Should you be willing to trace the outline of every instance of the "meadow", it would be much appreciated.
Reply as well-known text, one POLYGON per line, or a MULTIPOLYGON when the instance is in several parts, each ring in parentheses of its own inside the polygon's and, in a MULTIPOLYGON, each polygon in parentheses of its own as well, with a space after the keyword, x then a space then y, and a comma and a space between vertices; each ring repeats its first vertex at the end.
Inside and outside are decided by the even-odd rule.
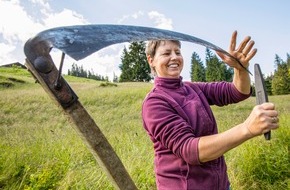
MULTIPOLYGON (((98 165, 95 159, 73 128, 73 124, 69 122, 67 116, 63 114, 62 109, 55 104, 43 89, 26 70, 15 68, 0 68, 0 186, 0 190, 31 189, 35 190, 54 189, 62 190, 73 189, 93 189, 114 189, 107 177, 98 165)), ((117 86, 109 86, 97 81, 69 76, 64 76, 78 96, 80 101, 101 129, 122 161, 128 172, 137 186, 141 190, 156 190, 153 165, 153 146, 142 126, 141 113, 141 104, 148 91, 152 88, 152 83, 117 83, 117 86)), ((270 96, 269 100, 275 103, 279 112, 280 126, 279 130, 273 131, 271 141, 266 141, 263 136, 252 139, 225 154, 228 167, 228 171, 233 190, 285 190, 290 189, 289 156, 290 134, 290 95, 282 95, 280 96, 270 96)), ((255 97, 251 97, 241 103, 222 107, 212 106, 219 128, 220 132, 244 121, 250 113, 255 103, 255 97)))

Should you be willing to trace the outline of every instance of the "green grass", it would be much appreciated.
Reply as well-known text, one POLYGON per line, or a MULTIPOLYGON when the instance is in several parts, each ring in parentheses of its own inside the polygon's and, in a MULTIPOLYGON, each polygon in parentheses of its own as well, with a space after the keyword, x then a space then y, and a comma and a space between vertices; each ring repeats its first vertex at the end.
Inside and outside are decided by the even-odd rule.
MULTIPOLYGON (((24 82, 11 81, 14 85, 7 87, 0 87, 0 189, 6 190, 23 189, 114 189, 88 149, 73 129, 73 125, 54 102, 47 95, 26 70, 0 68, 0 83, 13 78, 24 82)), ((149 83, 120 83, 116 86, 93 80, 64 76, 78 96, 80 101, 84 106, 108 139, 139 189, 148 190, 155 189, 155 182, 153 164, 153 149, 152 144, 142 126, 141 115, 141 104, 146 94, 153 85, 149 83)), ((226 153, 226 157, 230 179, 234 190, 260 189, 271 190, 289 189, 289 157, 290 95, 269 97, 270 101, 274 102, 280 115, 280 129, 272 132, 272 141, 265 141, 263 136, 253 139, 238 147, 226 153)), ((220 132, 242 122, 249 114, 255 104, 255 98, 252 97, 241 103, 220 108, 212 107, 218 123, 220 132)))
MULTIPOLYGON (((269 142, 265 140, 264 136, 257 137, 248 141, 242 145, 226 153, 225 155, 228 167, 229 177, 234 190, 255 190, 259 189, 264 190, 269 190, 290 189, 289 151, 290 139, 290 95, 283 95, 279 96, 270 96, 269 101, 274 102, 279 113, 279 123, 280 127, 278 130, 272 131, 272 138, 269 142)), ((250 113, 253 107, 256 103, 255 97, 252 97, 243 102, 225 107, 221 108, 213 107, 214 114, 215 114, 220 131, 223 131, 230 127, 240 123, 244 121, 250 113)))
POLYGON ((27 70, 21 69, 18 67, 7 68, 5 67, 0 67, 0 90, 14 87, 20 87, 18 88, 25 86, 22 84, 32 83, 30 82, 35 81, 31 76, 31 75, 27 70))

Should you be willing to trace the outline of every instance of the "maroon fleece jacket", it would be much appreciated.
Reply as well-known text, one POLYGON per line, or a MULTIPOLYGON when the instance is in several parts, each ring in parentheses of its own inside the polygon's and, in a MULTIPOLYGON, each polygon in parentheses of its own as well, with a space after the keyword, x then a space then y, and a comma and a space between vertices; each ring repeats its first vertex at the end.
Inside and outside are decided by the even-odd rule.
POLYGON ((142 111, 143 125, 154 145, 155 157, 154 161, 155 167, 156 183, 158 190, 227 190, 230 184, 229 183, 225 161, 223 156, 211 161, 204 163, 199 163, 198 142, 200 137, 218 133, 217 125, 213 114, 211 110, 210 105, 224 106, 225 105, 239 102, 249 97, 250 95, 241 94, 232 83, 226 82, 215 82, 209 83, 193 82, 183 82, 181 77, 178 79, 174 79, 155 77, 154 88, 149 92, 144 100, 142 107, 142 111))

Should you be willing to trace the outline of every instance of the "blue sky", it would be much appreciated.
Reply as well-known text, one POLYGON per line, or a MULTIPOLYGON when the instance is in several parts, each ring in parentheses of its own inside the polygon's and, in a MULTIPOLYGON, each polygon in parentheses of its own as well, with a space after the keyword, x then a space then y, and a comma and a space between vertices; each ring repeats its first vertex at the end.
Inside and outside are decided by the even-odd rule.
MULTIPOLYGON (((234 30, 238 30, 238 43, 248 34, 255 41, 258 52, 251 62, 250 71, 253 71, 253 67, 254 63, 259 63, 264 74, 267 75, 274 72, 274 60, 275 54, 279 55, 283 60, 286 60, 286 54, 290 52, 290 13, 289 9, 290 5, 290 1, 284 0, 271 1, 263 0, 251 0, 237 1, 221 0, 217 1, 187 0, 180 1, 166 0, 142 0, 106 0, 100 1, 94 0, 85 0, 81 1, 73 0, 0 0, 0 64, 5 64, 17 61, 24 64, 25 57, 23 51, 23 45, 29 38, 44 30, 59 26, 86 24, 116 24, 137 25, 167 29, 188 34, 208 41, 226 50, 228 49, 230 39, 231 35, 234 30)), ((119 65, 121 63, 120 58, 123 48, 128 44, 118 44, 106 48, 80 61, 75 61, 67 57, 65 61, 64 71, 70 68, 72 63, 76 63, 83 66, 87 70, 93 69, 94 72, 102 75, 112 77, 113 73, 120 74, 119 65)), ((195 50, 204 62, 205 49, 198 45, 184 42, 182 46, 182 50, 185 62, 185 66, 182 74, 185 80, 189 80, 190 60, 191 55, 195 50)), ((56 65, 59 61, 60 53, 56 50, 52 52, 56 65)))

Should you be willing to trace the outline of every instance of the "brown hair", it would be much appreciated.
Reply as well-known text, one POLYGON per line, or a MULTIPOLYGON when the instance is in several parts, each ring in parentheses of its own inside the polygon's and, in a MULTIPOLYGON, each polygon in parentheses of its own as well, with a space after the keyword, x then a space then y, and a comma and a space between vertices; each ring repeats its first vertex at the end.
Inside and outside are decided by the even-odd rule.
POLYGON ((153 41, 148 41, 145 51, 145 52, 148 57, 149 54, 152 59, 155 56, 156 50, 160 45, 160 44, 165 42, 166 41, 170 41, 178 45, 180 49, 181 47, 181 42, 177 40, 151 40, 153 41))

